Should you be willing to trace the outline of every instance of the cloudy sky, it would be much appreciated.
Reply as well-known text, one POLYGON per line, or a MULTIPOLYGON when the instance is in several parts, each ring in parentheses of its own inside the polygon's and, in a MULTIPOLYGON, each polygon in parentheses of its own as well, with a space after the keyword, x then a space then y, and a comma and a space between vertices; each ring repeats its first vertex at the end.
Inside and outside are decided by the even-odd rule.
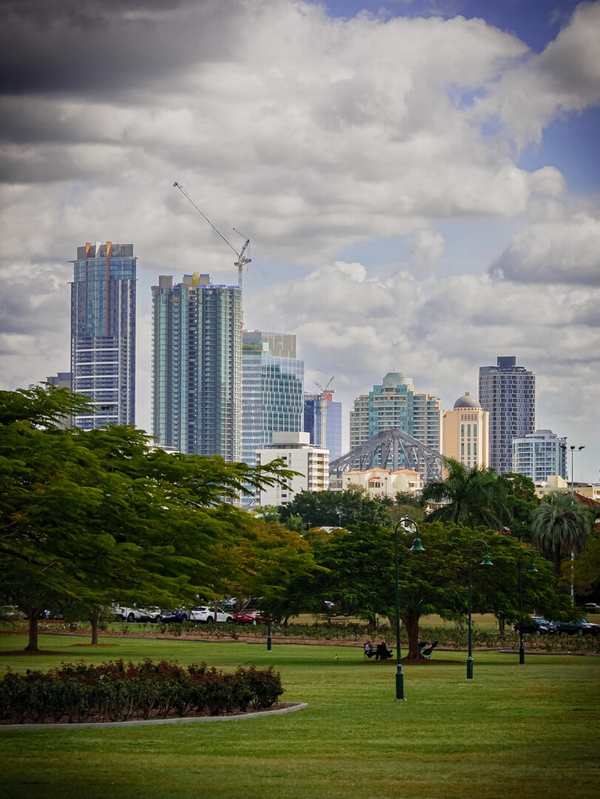
POLYGON ((575 459, 575 479, 598 480, 600 467, 600 175, 598 137, 600 126, 600 2, 581 3, 559 0, 187 0, 0 0, 1 126, 0 387, 13 389, 69 369, 69 284, 76 247, 88 241, 133 242, 138 256, 138 425, 150 429, 151 286, 160 274, 208 271, 216 282, 235 283, 232 253, 172 183, 177 180, 234 245, 244 244, 234 227, 251 239, 249 267, 243 278, 246 327, 296 334, 307 372, 306 389, 333 376, 346 421, 352 400, 394 369, 412 377, 417 390, 437 394, 448 409, 465 390, 477 395, 479 366, 495 364, 497 355, 512 355, 537 374, 537 424, 586 447, 575 459))

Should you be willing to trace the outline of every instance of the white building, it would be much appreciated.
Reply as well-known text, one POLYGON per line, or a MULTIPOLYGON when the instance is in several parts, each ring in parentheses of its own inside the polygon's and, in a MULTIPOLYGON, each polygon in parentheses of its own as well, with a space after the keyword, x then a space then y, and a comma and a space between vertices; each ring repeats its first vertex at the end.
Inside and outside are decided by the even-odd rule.
POLYGON ((275 485, 259 491, 257 497, 257 505, 282 505, 291 502, 295 495, 301 491, 320 491, 327 490, 329 477, 329 454, 328 450, 310 444, 310 434, 303 432, 273 432, 273 443, 257 451, 257 465, 264 465, 276 459, 282 459, 286 467, 301 474, 289 479, 285 485, 275 485))
POLYGON ((403 469, 395 471, 379 468, 369 470, 361 471, 356 470, 343 473, 341 489, 345 490, 351 485, 358 485, 366 489, 371 498, 380 497, 394 497, 399 492, 417 495, 423 490, 423 479, 418 471, 403 469))
POLYGON ((566 438, 560 438, 550 430, 542 429, 526 435, 521 438, 515 438, 512 442, 512 471, 527 476, 537 483, 546 482, 551 475, 557 475, 566 479, 566 438))

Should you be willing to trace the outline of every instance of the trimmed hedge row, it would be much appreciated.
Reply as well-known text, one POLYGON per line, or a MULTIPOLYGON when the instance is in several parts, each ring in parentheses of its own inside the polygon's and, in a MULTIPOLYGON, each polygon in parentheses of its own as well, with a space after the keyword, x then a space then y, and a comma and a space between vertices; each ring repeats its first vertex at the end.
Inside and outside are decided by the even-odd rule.
POLYGON ((74 664, 64 664, 45 673, 28 670, 26 674, 15 674, 9 668, 0 683, 0 723, 64 723, 113 721, 223 714, 268 708, 274 704, 283 692, 280 676, 272 667, 262 670, 240 667, 233 673, 225 673, 203 663, 182 667, 175 661, 154 662, 148 658, 137 664, 119 660, 93 666, 82 661, 74 664))

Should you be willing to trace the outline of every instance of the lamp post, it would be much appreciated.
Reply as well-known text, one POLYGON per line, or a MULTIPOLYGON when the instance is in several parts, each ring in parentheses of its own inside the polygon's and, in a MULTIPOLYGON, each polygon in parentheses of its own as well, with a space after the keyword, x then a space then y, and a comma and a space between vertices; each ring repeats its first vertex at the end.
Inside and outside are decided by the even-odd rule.
POLYGON ((267 651, 271 651, 272 649, 271 628, 271 617, 269 614, 267 622, 267 651))
POLYGON ((410 551, 419 552, 425 551, 421 543, 419 536, 417 523, 408 517, 404 517, 397 522, 394 528, 395 566, 395 611, 396 633, 397 671, 396 672, 396 700, 404 701, 404 676, 402 671, 401 656, 400 617, 399 563, 399 540, 398 533, 399 527, 403 527, 406 532, 410 532, 410 526, 414 527, 415 533, 415 537, 410 551))
POLYGON ((468 574, 468 647, 467 670, 467 679, 472 681, 473 677, 472 637, 472 560, 473 544, 478 543, 484 544, 485 549, 485 555, 480 565, 485 566, 492 566, 493 564, 489 556, 488 546, 486 542, 480 539, 476 539, 471 542, 469 549, 468 574))
POLYGON ((574 499, 574 457, 575 451, 579 452, 586 447, 585 445, 581 445, 577 447, 574 445, 567 446, 566 444, 562 444, 561 447, 564 450, 570 449, 571 455, 571 495, 574 499))
POLYGON ((531 573, 537 573, 537 569, 535 566, 535 560, 534 553, 530 551, 519 552, 518 563, 518 581, 519 603, 519 615, 520 619, 519 626, 519 664, 522 665, 525 663, 525 658, 523 640, 522 600, 522 588, 521 565, 521 559, 524 554, 530 556, 532 560, 532 562, 528 570, 531 573))

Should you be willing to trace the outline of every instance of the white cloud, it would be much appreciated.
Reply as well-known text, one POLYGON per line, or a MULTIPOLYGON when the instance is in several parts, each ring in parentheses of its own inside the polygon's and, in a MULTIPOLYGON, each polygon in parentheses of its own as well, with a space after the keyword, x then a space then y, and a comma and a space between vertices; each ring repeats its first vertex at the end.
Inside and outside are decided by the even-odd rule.
POLYGON ((172 183, 178 179, 216 226, 235 241, 234 226, 250 237, 253 262, 244 286, 247 325, 296 333, 307 367, 336 375, 337 395, 347 403, 395 367, 413 377, 420 389, 440 393, 447 406, 466 390, 476 393, 477 367, 509 353, 540 374, 539 384, 551 397, 570 380, 581 382, 582 418, 593 419, 598 339, 598 216, 593 206, 573 210, 561 172, 551 164, 531 174, 518 167, 518 146, 534 140, 557 114, 581 110, 600 99, 595 38, 600 28, 600 2, 582 5, 558 37, 540 56, 530 53, 522 41, 479 20, 359 16, 347 21, 330 19, 323 8, 297 0, 179 0, 88 0, 80 4, 15 1, 6 5, 0 33, 0 64, 9 78, 0 96, 1 272, 3 290, 2 386, 24 385, 69 367, 69 261, 84 241, 134 242, 139 261, 138 421, 149 426, 149 288, 158 275, 197 270, 234 282, 233 256, 172 183), (480 274, 456 274, 462 251, 449 226, 471 240, 484 237, 478 223, 505 220, 512 229, 503 245, 471 249, 499 254, 488 277, 491 256, 479 264, 480 274), (407 246, 379 268, 378 241, 385 238, 407 246), (349 264, 340 259, 355 246, 369 250, 367 257, 348 256, 349 264), (268 286, 259 288, 260 274, 268 274, 268 286))

